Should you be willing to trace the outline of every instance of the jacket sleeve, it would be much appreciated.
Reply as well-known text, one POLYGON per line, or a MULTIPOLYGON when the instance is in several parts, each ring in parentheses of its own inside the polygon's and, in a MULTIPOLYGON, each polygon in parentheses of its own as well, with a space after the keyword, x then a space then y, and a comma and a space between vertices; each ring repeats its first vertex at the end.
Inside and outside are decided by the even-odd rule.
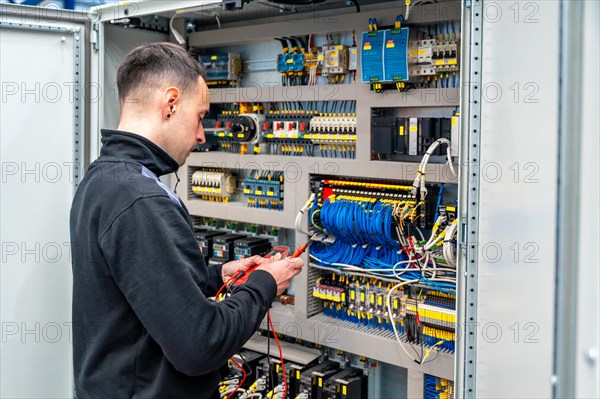
POLYGON ((214 296, 224 283, 222 277, 222 264, 217 266, 207 266, 208 271, 207 288, 204 292, 209 296, 214 296))
POLYGON ((217 369, 236 353, 258 328, 276 295, 276 282, 268 272, 258 270, 251 274, 246 284, 239 287, 227 300, 217 303, 207 298, 204 293, 209 275, 207 268, 194 266, 204 264, 194 236, 190 232, 184 215, 177 205, 165 197, 140 198, 119 214, 100 237, 100 246, 116 283, 150 335, 161 347, 166 357, 177 370, 190 376, 201 375, 217 369))

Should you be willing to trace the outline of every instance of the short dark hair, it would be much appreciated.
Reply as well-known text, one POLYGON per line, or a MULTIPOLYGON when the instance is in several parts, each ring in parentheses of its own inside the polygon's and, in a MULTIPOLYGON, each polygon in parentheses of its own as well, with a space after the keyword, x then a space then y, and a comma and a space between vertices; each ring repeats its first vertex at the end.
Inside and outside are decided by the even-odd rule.
POLYGON ((199 75, 206 79, 204 67, 180 46, 172 43, 164 42, 157 42, 140 45, 128 53, 119 67, 117 75, 117 86, 121 103, 134 93, 146 88, 153 88, 165 81, 172 81, 180 90, 185 91, 192 85, 196 85, 199 75))

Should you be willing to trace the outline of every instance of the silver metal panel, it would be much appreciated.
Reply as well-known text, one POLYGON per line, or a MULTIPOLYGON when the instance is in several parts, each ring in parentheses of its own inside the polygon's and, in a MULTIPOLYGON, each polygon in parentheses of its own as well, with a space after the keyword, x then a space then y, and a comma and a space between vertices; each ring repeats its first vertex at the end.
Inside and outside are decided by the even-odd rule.
POLYGON ((404 398, 417 399, 423 397, 423 374, 415 371, 404 369, 384 363, 379 363, 377 367, 369 370, 369 387, 368 398, 379 399, 397 399, 404 398))
POLYGON ((424 374, 413 370, 407 370, 407 399, 416 399, 424 397, 424 374))
POLYGON ((557 228, 556 281, 556 329, 554 368, 554 397, 575 397, 576 361, 578 357, 575 352, 577 332, 573 327, 578 323, 578 281, 581 271, 582 258, 579 247, 580 215, 579 205, 581 186, 581 144, 582 90, 584 83, 582 79, 583 59, 581 38, 583 34, 584 2, 577 2, 566 7, 562 3, 560 44, 561 52, 560 73, 559 148, 558 166, 559 170, 557 228))
MULTIPOLYGON (((200 153, 192 153, 188 159, 186 166, 196 166, 247 169, 262 169, 283 170, 291 183, 299 183, 298 170, 300 175, 313 174, 362 177, 371 177, 402 180, 412 183, 419 164, 413 163, 379 161, 362 161, 334 158, 308 157, 298 157, 271 155, 245 155, 217 152, 204 152, 200 153)), ((426 169, 428 182, 453 183, 457 181, 446 164, 437 164, 429 163, 426 169)), ((309 186, 299 187, 296 194, 305 197, 297 203, 303 205, 309 195, 309 186)), ((186 176, 185 170, 181 168, 181 176, 186 176)), ((185 182, 183 178, 180 187, 184 190, 188 190, 181 185, 185 182)))
POLYGON ((461 141, 460 164, 462 165, 459 189, 459 197, 461 216, 458 235, 460 239, 460 255, 458 260, 457 275, 465 278, 457 280, 457 317, 458 323, 456 369, 457 393, 466 398, 476 398, 477 336, 472 326, 476 325, 478 306, 477 298, 478 294, 478 256, 477 252, 478 244, 480 203, 479 192, 480 176, 481 124, 482 86, 481 82, 482 68, 482 34, 484 10, 480 1, 465 4, 462 22, 463 42, 463 51, 461 55, 461 81, 466 82, 461 101, 461 141))
POLYGON ((104 89, 104 25, 95 21, 90 32, 90 67, 89 85, 98 88, 98 91, 103 90, 101 96, 95 101, 91 101, 89 105, 89 113, 90 117, 88 126, 89 130, 88 146, 89 155, 88 162, 90 162, 99 156, 100 148, 101 144, 100 139, 100 129, 103 123, 104 109, 104 105, 103 96, 107 95, 104 89))
POLYGON ((270 102, 293 101, 323 101, 346 100, 355 100, 357 97, 358 86, 353 84, 333 85, 299 86, 282 86, 279 77, 276 81, 270 84, 261 84, 250 82, 246 87, 238 88, 210 89, 210 103, 217 103, 246 102, 270 102))
MULTIPOLYGON (((589 222, 600 220, 598 201, 600 197, 600 161, 598 156, 600 123, 597 110, 600 109, 600 93, 597 89, 600 85, 600 51, 598 38, 600 34, 598 22, 600 18, 600 3, 596 1, 586 1, 584 7, 583 63, 582 79, 585 84, 582 91, 582 130, 580 160, 582 185, 580 194, 579 241, 579 254, 585 254, 591 248, 596 248, 600 241, 598 224, 589 222)), ((580 264, 578 295, 577 346, 573 349, 576 356, 575 385, 575 397, 584 398, 600 398, 599 358, 600 344, 600 309, 598 305, 600 301, 600 270, 597 261, 583 258, 580 264)))
POLYGON ((559 54, 559 1, 534 2, 504 2, 484 3, 483 41, 474 46, 483 46, 482 73, 481 140, 481 159, 468 159, 481 164, 480 188, 478 268, 477 339, 476 398, 550 397, 553 354, 555 256, 556 252, 557 161, 559 54), (530 39, 541 37, 534 45, 519 45, 530 39), (514 8, 520 11, 516 23, 514 8), (494 94, 494 89, 503 90, 501 95, 494 94), (492 7, 498 17, 492 19, 492 7))
MULTIPOLYGON (((459 247, 457 251, 457 296, 456 308, 458 329, 468 320, 467 312, 467 301, 472 289, 475 294, 475 287, 467 288, 466 268, 467 256, 467 247, 466 243, 468 235, 465 235, 469 215, 472 211, 472 207, 477 205, 478 201, 473 205, 473 201, 469 202, 468 198, 469 194, 467 184, 459 184, 458 202, 460 214, 460 222, 458 226, 459 247)), ((461 64, 460 82, 471 82, 471 71, 470 64, 474 61, 470 51, 471 43, 471 32, 473 21, 471 7, 466 7, 463 3, 461 24, 462 40, 460 66, 461 64)), ((470 126, 470 106, 475 104, 471 101, 472 92, 471 87, 473 83, 468 83, 461 97, 461 106, 459 164, 463 165, 470 148, 475 149, 474 147, 469 147, 469 140, 473 132, 470 126)), ((465 384, 473 385, 473 373, 466 374, 465 370, 468 363, 466 359, 467 351, 471 349, 465 345, 464 335, 457 335, 455 358, 455 391, 464 398, 465 384)), ((460 171, 459 182, 469 182, 473 173, 478 174, 463 167, 460 171)), ((480 69, 481 56, 474 65, 480 69)), ((469 253, 469 258, 473 258, 475 254, 469 253)))
POLYGON ((1 218, 2 252, 1 289, 2 345, 0 397, 34 397, 63 398, 72 396, 71 321, 71 276, 69 222, 69 211, 76 183, 80 178, 83 114, 81 98, 83 70, 84 25, 51 19, 40 22, 40 15, 30 10, 19 15, 0 15, 0 79, 2 83, 2 104, 0 111, 2 182, 1 218))
MULTIPOLYGON (((226 220, 232 220, 242 222, 266 225, 276 225, 283 228, 294 229, 295 214, 288 212, 282 212, 257 208, 248 208, 245 203, 216 203, 199 199, 193 199, 185 202, 187 208, 192 215, 210 217, 226 220)), ((183 179, 180 184, 184 183, 183 179)))
POLYGON ((600 397, 598 362, 599 338, 599 293, 598 286, 600 279, 597 259, 591 260, 587 255, 591 248, 596 248, 599 237, 597 222, 599 218, 598 200, 600 180, 598 174, 600 167, 597 152, 600 147, 598 133, 600 129, 597 111, 600 106, 598 90, 599 76, 598 19, 600 15, 599 2, 586 1, 568 5, 563 2, 561 38, 562 60, 561 65, 560 154, 559 213, 556 318, 555 385, 554 397, 600 397))

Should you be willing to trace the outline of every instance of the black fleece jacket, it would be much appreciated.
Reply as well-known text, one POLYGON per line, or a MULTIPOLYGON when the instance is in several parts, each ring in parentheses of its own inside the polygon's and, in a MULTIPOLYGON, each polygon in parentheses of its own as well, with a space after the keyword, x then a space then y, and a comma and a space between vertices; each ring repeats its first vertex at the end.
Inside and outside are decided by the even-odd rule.
POLYGON ((73 269, 73 340, 75 385, 77 398, 218 398, 217 388, 220 377, 218 370, 255 332, 276 295, 275 279, 266 271, 257 271, 225 301, 217 303, 209 299, 223 283, 220 268, 207 268, 196 241, 189 213, 176 194, 159 181, 158 177, 178 170, 177 162, 158 146, 143 137, 126 132, 103 130, 101 156, 93 162, 77 190, 72 206, 70 219, 73 269))

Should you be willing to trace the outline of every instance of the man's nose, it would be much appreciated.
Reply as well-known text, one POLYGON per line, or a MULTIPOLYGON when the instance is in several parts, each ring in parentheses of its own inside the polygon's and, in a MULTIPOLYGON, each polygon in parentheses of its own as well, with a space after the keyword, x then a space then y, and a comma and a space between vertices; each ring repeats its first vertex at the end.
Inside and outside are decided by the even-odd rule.
POLYGON ((202 125, 200 125, 196 135, 196 141, 201 144, 206 143, 204 130, 202 125))

